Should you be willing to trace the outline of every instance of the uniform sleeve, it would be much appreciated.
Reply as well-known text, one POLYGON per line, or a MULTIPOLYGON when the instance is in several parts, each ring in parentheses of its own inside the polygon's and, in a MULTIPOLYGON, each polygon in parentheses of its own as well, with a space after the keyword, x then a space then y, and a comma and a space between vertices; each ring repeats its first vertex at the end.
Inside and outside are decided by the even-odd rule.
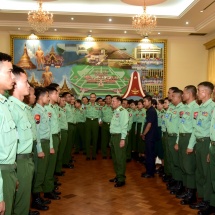
POLYGON ((3 195, 3 180, 1 172, 1 169, 0 171, 0 202, 2 202, 4 200, 3 195))
POLYGON ((36 148, 37 146, 37 151, 38 153, 43 152, 41 145, 40 134, 39 132, 40 128, 40 123, 41 117, 40 113, 36 112, 35 112, 33 109, 32 114, 36 123, 36 133, 37 143, 36 148))
POLYGON ((120 121, 121 135, 121 139, 126 139, 128 127, 129 116, 127 111, 125 110, 121 111, 120 112, 120 121))
POLYGON ((133 119, 133 114, 131 113, 129 113, 129 118, 128 127, 128 131, 130 131, 132 127, 133 119))
POLYGON ((53 145, 53 139, 51 131, 50 134, 50 149, 53 148, 54 148, 53 145))

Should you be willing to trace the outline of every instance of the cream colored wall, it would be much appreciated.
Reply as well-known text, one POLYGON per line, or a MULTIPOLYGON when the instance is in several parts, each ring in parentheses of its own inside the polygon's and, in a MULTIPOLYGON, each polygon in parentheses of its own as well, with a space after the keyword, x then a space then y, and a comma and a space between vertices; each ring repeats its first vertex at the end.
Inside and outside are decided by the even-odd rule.
MULTIPOLYGON (((203 45, 207 39, 203 37, 167 37, 167 44, 167 85, 166 90, 172 86, 176 86, 182 89, 187 85, 190 84, 196 85, 200 82, 206 80, 207 76, 207 51, 203 45)), ((9 33, 5 32, 0 32, 0 51, 3 52, 10 53, 10 37, 9 33)))

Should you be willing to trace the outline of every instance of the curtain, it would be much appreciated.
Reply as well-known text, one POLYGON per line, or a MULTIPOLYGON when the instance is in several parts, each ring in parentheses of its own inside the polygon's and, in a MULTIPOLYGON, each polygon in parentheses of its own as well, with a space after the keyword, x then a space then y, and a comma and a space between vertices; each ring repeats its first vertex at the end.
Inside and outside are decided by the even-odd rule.
POLYGON ((208 51, 208 66, 207 71, 208 77, 208 81, 213 82, 211 83, 215 84, 215 47, 211 48, 208 51))

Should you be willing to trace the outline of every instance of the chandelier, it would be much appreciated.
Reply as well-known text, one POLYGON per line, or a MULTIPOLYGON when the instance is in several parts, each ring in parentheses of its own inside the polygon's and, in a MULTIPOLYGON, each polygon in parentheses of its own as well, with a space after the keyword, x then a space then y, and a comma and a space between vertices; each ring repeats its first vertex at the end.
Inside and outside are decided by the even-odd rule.
POLYGON ((157 23, 156 18, 156 16, 152 15, 146 13, 146 9, 145 0, 144 0, 143 13, 144 14, 137 15, 134 17, 133 18, 132 22, 132 26, 136 31, 136 32, 142 36, 146 36, 150 33, 151 33, 154 28, 155 28, 157 23))
POLYGON ((39 33, 43 33, 48 30, 48 29, 53 23, 53 14, 48 12, 49 11, 44 11, 42 7, 42 0, 39 0, 38 3, 39 3, 39 7, 37 11, 29 11, 28 14, 28 21, 32 28, 39 33))

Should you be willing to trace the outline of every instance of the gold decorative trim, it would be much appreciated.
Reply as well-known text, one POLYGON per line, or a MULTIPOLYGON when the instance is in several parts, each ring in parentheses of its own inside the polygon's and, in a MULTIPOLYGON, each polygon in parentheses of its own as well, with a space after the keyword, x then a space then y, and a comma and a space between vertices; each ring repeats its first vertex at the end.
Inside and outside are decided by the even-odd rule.
MULTIPOLYGON (((163 96, 166 97, 166 93, 167 75, 167 39, 150 39, 150 42, 153 43, 163 43, 164 45, 164 67, 163 88, 163 96)), ((71 40, 82 41, 86 41, 86 37, 77 37, 59 36, 43 36, 37 35, 37 40, 71 40)), ((102 41, 109 42, 107 41, 116 42, 142 42, 142 39, 137 39, 121 38, 123 39, 117 38, 93 38, 93 41, 91 42, 98 42, 102 41)), ((10 53, 13 58, 14 54, 14 39, 24 39, 28 40, 29 39, 29 35, 10 35, 10 53)), ((210 48, 211 48, 215 46, 215 39, 213 40, 212 40, 214 45, 211 47, 210 48)), ((211 42, 211 41, 203 45, 207 46, 205 45, 211 42)), ((206 47, 208 50, 209 48, 206 47)))
POLYGON ((212 40, 204 44, 205 48, 208 50, 214 47, 215 47, 215 39, 212 40))

